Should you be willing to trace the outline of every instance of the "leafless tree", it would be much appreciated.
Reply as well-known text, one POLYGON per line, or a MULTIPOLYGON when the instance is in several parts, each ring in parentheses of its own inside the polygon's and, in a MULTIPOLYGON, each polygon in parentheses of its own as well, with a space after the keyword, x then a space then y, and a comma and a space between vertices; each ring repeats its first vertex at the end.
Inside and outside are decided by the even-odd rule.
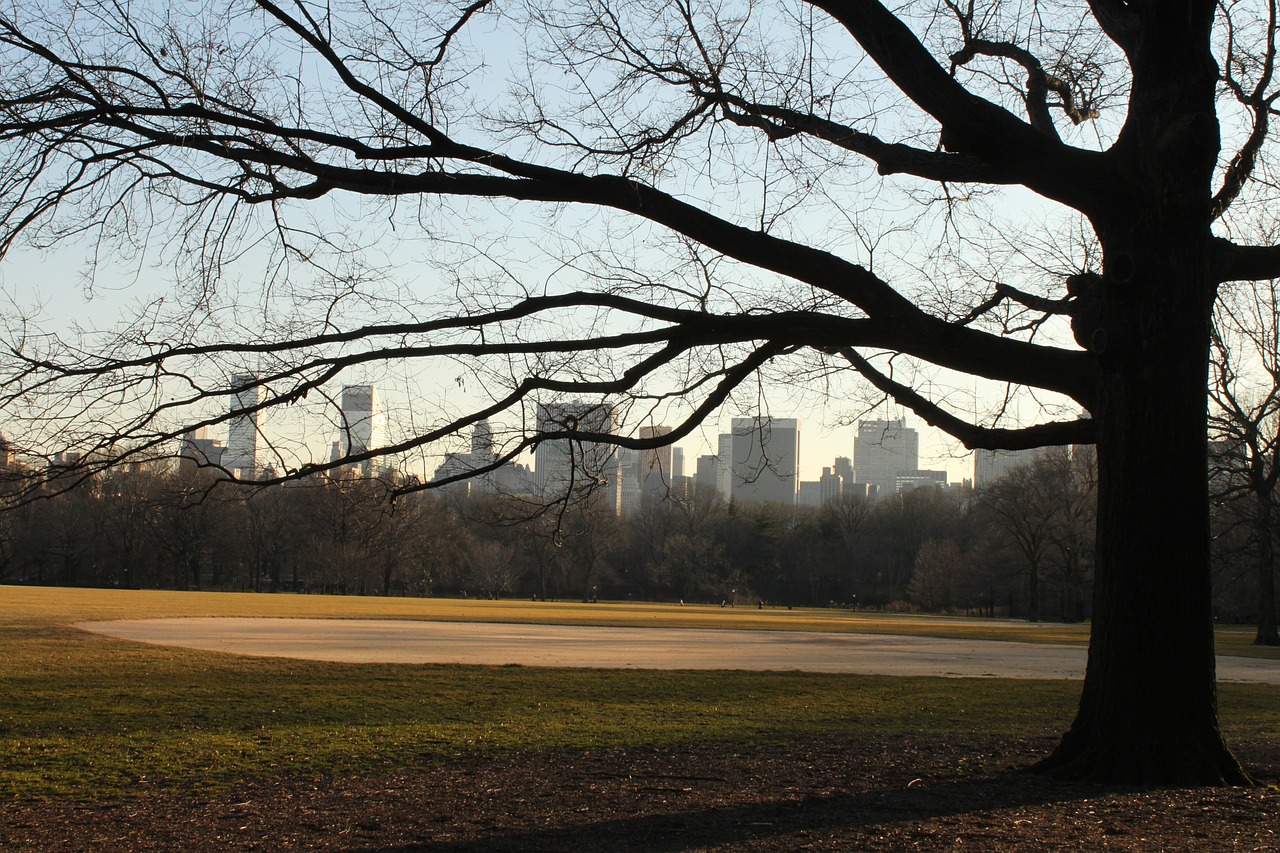
MULTIPOLYGON (((876 0, 702 4, 648 0, 368 4, 244 1, 220 5, 6 2, 0 16, 0 252, 86 245, 97 262, 172 261, 181 276, 132 323, 82 338, 52 335, 28 315, 10 312, 2 398, 7 430, 32 449, 60 442, 87 451, 72 480, 93 468, 165 452, 184 430, 245 415, 321 408, 342 382, 377 363, 448 362, 473 405, 440 417, 417 416, 383 448, 356 448, 343 463, 430 448, 439 439, 505 413, 513 433, 493 462, 496 467, 546 440, 610 441, 634 448, 680 440, 736 392, 756 396, 846 367, 972 447, 1014 448, 1096 441, 1100 468, 1093 635, 1078 719, 1042 770, 1080 777, 1153 783, 1247 781, 1218 732, 1210 605, 1205 432, 1210 315, 1218 285, 1280 275, 1280 247, 1239 241, 1233 207, 1272 202, 1270 121, 1276 97, 1276 0, 1097 0, 1024 4, 952 0, 886 6, 876 0), (998 419, 966 420, 932 377, 940 368, 1053 393, 1065 408, 1092 414, 1021 427, 998 419), (630 424, 656 411, 679 412, 678 426, 660 439, 529 428, 538 399, 563 394, 629 400, 630 424), (996 213, 1021 186, 1058 211, 1041 243, 1058 247, 1063 260, 1010 282, 1000 270, 1023 242, 996 213), (390 240, 432 236, 431 256, 477 286, 424 298, 378 263, 390 240), (266 270, 252 308, 241 295, 247 269, 266 270), (526 263, 516 245, 546 249, 547 264, 526 263), (544 220, 525 218, 528 202, 545 207, 544 220), (229 390, 236 389, 240 412, 224 411, 229 390), (478 238, 466 226, 498 223, 478 238)), ((278 451, 278 477, 304 476, 328 465, 278 451)))
POLYGON ((1257 645, 1280 645, 1275 587, 1277 521, 1280 517, 1280 347, 1280 282, 1273 280, 1245 292, 1232 293, 1219 302, 1213 335, 1210 428, 1213 497, 1245 528, 1253 556, 1257 595, 1257 645))

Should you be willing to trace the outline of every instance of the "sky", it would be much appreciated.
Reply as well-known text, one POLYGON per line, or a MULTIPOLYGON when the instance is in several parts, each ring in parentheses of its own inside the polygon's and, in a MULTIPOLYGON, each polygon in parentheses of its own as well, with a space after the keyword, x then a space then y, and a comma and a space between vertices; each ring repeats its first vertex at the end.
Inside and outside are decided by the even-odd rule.
MULTIPOLYGON (((488 277, 511 292, 561 292, 574 287, 592 265, 630 256, 659 273, 677 270, 675 242, 654 228, 601 218, 592 212, 559 212, 551 230, 536 206, 458 204, 428 211, 423 222, 449 232, 433 243, 403 229, 403 224, 420 225, 412 213, 399 220, 385 209, 351 197, 336 196, 308 205, 305 212, 323 228, 353 229, 343 236, 366 247, 374 265, 384 265, 401 286, 436 308, 447 307, 455 284, 443 275, 488 277)), ((811 181, 840 180, 816 193, 815 210, 809 212, 776 187, 767 162, 737 161, 732 178, 691 168, 665 184, 693 201, 716 205, 721 213, 742 221, 779 214, 782 230, 870 266, 872 257, 890 280, 928 275, 928 248, 951 236, 952 217, 925 217, 911 211, 911 193, 889 179, 868 179, 859 172, 818 172, 811 181)), ((37 318, 42 329, 65 330, 76 324, 108 329, 135 306, 162 297, 173 300, 171 268, 161 263, 130 265, 103 258, 91 293, 83 285, 85 246, 72 243, 47 253, 18 252, 0 264, 0 293, 37 318)), ((837 456, 852 457, 855 422, 865 409, 847 387, 836 384, 834 392, 770 393, 769 415, 801 419, 801 478, 813 481, 837 456)), ((387 409, 415 427, 431 424, 441 409, 466 397, 446 365, 425 375, 394 365, 344 374, 341 384, 375 383, 387 409)), ((227 268, 224 314, 253 334, 264 259, 251 251, 227 268)), ((946 469, 952 482, 973 476, 970 456, 949 438, 905 412, 908 423, 921 432, 921 468, 946 469)), ((264 427, 291 434, 314 459, 326 459, 336 434, 330 417, 304 423, 299 412, 288 412, 264 427)), ((964 411, 989 410, 1001 392, 964 378, 951 380, 950 402, 964 411)), ((729 431, 729 418, 753 411, 728 411, 680 443, 690 466, 699 454, 715 452, 717 434, 729 431)), ((1000 208, 1005 218, 1030 220, 1043 215, 1043 205, 1024 195, 1005 193, 1000 208)), ((513 67, 497 61, 484 70, 494 79, 471 90, 479 104, 500 96, 513 67)), ((377 300, 358 302, 368 318, 395 319, 394 308, 380 316, 377 300)), ((306 296, 308 270, 299 269, 299 279, 276 284, 283 289, 296 288, 306 296)), ((768 153, 763 145, 754 153, 749 142, 729 153, 748 158, 768 153)), ((879 406, 872 417, 904 417, 900 408, 879 406)), ((888 134, 893 111, 889 109, 877 129, 888 134)), ((1030 421, 1039 419, 1038 407, 1029 402, 1024 413, 1030 421)), ((736 284, 741 271, 730 267, 723 280, 736 284)), ((499 56, 515 56, 512 44, 502 43, 499 56)), ((763 278, 753 284, 765 295, 772 283, 763 278)), ((431 458, 416 463, 430 470, 431 458)))

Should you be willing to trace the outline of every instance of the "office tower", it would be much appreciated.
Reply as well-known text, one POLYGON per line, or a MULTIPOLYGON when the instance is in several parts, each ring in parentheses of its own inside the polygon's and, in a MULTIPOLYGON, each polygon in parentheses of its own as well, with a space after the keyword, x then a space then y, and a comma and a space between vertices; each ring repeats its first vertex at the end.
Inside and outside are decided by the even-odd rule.
POLYGON ((792 418, 773 418, 766 415, 749 418, 734 418, 732 422, 732 474, 731 493, 734 500, 740 503, 753 502, 771 502, 788 505, 795 505, 798 484, 799 458, 799 420, 792 418))
POLYGON ((201 467, 221 466, 226 449, 220 442, 208 437, 207 428, 202 427, 186 432, 183 437, 179 453, 179 471, 191 471, 201 467))
MULTIPOLYGON (((684 452, 683 448, 677 447, 672 447, 671 477, 672 481, 681 478, 685 476, 684 465, 684 452)), ((669 433, 669 428, 663 428, 668 430, 669 433)))
POLYGON ((855 439, 853 463, 857 481, 865 483, 874 488, 880 499, 897 492, 897 476, 917 471, 919 467, 919 438, 917 430, 907 427, 904 419, 889 420, 867 420, 859 422, 855 439))
POLYGON ((234 476, 245 478, 255 478, 258 468, 258 444, 259 436, 257 408, 261 402, 261 390, 258 377, 251 374, 241 374, 231 377, 232 415, 229 421, 227 442, 222 457, 222 467, 234 476))
POLYGON ((917 470, 900 472, 896 479, 896 490, 901 493, 925 486, 934 486, 944 488, 948 485, 948 476, 945 470, 917 470))
POLYGON ((838 457, 834 459, 833 473, 841 476, 845 485, 850 485, 856 481, 854 474, 854 468, 851 459, 844 457, 838 457))
MULTIPOLYGON (((344 458, 365 453, 385 446, 385 417, 381 409, 375 387, 371 385, 355 385, 343 387, 341 401, 340 442, 344 458)), ((373 459, 367 459, 356 463, 364 476, 371 476, 373 469, 373 459)))
POLYGON ((0 468, 8 468, 14 463, 14 457, 11 446, 8 441, 2 433, 0 433, 0 468))
MULTIPOLYGON (((669 445, 641 450, 636 455, 634 466, 635 475, 639 488, 641 499, 662 499, 666 497, 673 479, 674 452, 675 448, 669 445)), ((665 426, 641 427, 639 434, 640 439, 655 439, 670 433, 672 428, 665 426)))
POLYGON ((474 425, 471 441, 471 455, 478 460, 487 459, 492 460, 495 455, 495 447, 491 425, 487 419, 483 419, 474 425))
MULTIPOLYGON (((574 492, 588 487, 601 496, 606 506, 616 513, 620 509, 621 492, 619 463, 616 447, 610 444, 569 438, 541 441, 535 452, 535 487, 538 494, 547 499, 563 498, 571 488, 574 492)), ((600 403, 589 403, 581 400, 537 405, 537 424, 539 433, 580 433, 613 434, 615 425, 612 406, 600 403)))
POLYGON ((720 434, 718 439, 717 454, 717 487, 722 498, 727 501, 732 497, 732 474, 733 440, 732 434, 720 434))
POLYGON ((694 482, 698 488, 709 490, 717 489, 719 481, 719 461, 717 456, 708 454, 697 457, 694 482))
POLYGON ((796 504, 800 506, 815 507, 819 507, 823 504, 821 485, 820 481, 799 481, 796 499, 796 504))
POLYGON ((839 497, 843 494, 844 486, 844 477, 834 468, 824 467, 822 476, 819 481, 821 498, 820 503, 826 503, 839 497))
POLYGON ((1005 450, 991 450, 979 449, 974 452, 974 488, 980 488, 990 485, 1000 478, 1005 476, 1017 468, 1031 465, 1046 451, 1042 448, 1009 451, 1005 450))

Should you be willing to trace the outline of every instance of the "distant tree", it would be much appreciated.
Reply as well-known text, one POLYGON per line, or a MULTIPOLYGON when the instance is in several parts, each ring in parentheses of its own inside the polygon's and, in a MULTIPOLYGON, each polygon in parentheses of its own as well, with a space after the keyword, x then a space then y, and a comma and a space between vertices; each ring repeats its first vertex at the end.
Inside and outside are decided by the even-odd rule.
POLYGON ((841 566, 848 575, 847 593, 856 605, 859 594, 865 599, 867 586, 865 559, 860 559, 859 541, 870 520, 872 503, 865 494, 849 492, 839 495, 823 504, 819 512, 818 521, 823 537, 835 543, 841 566))
POLYGON ((229 545, 227 538, 219 539, 219 533, 225 537, 227 508, 223 499, 208 499, 216 483, 207 471, 172 469, 156 479, 151 511, 154 515, 153 546, 164 558, 160 573, 165 583, 176 588, 199 589, 206 559, 216 547, 229 545))
POLYGON ((927 612, 935 613, 951 608, 954 602, 956 588, 966 575, 965 565, 966 559, 955 541, 931 539, 923 543, 917 555, 909 587, 910 598, 927 612))
POLYGON ((1246 292, 1233 292, 1219 302, 1215 318, 1212 355, 1210 433, 1213 442, 1211 487, 1216 502, 1247 532, 1248 549, 1253 553, 1257 628, 1255 644, 1280 646, 1280 631, 1277 626, 1276 569, 1276 542, 1280 519, 1280 282, 1273 280, 1246 292))
POLYGON ((471 585, 485 597, 496 599, 512 594, 521 575, 514 546, 488 539, 471 540, 469 557, 471 585))
POLYGON ((980 515, 984 515, 991 535, 1005 538, 1021 557, 1021 572, 1027 604, 1027 618, 1037 622, 1045 616, 1043 587, 1046 581, 1053 579, 1059 593, 1059 615, 1064 618, 1080 618, 1096 501, 1095 482, 1090 452, 1074 457, 1069 448, 1048 448, 1034 460, 1015 469, 977 492, 976 502, 980 515))

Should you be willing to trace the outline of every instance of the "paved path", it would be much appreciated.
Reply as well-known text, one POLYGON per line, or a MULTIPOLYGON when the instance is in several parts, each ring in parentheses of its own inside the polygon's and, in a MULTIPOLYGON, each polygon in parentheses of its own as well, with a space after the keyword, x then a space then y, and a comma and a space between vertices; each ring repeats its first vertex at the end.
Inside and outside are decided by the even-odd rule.
MULTIPOLYGON (((229 618, 216 617, 110 621, 79 624, 85 630, 128 640, 245 655, 363 663, 444 663, 596 668, 794 670, 872 674, 1071 679, 1082 677, 1086 655, 1083 647, 991 641, 972 641, 908 636, 744 630, 636 628, 384 620, 229 618)), ((1221 680, 1280 684, 1280 662, 1236 657, 1218 657, 1218 670, 1221 680)))

